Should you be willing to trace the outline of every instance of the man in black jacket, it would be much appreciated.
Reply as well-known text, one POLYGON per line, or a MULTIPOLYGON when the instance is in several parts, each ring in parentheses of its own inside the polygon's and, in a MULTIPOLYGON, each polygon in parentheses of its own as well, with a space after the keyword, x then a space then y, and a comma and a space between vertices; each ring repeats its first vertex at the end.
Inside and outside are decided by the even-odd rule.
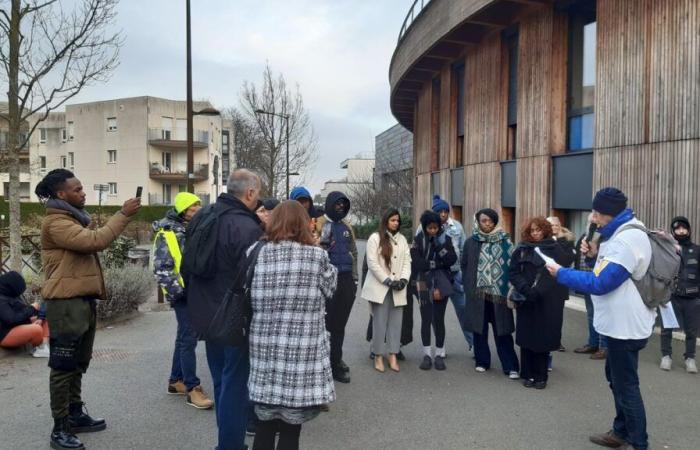
MULTIPOLYGON (((698 373, 695 358, 696 343, 700 321, 700 247, 691 241, 691 228, 688 218, 680 216, 673 219, 671 226, 674 238, 678 241, 682 249, 681 262, 676 289, 671 298, 672 305, 676 316, 685 333, 686 341, 684 357, 687 373, 698 373)), ((671 370, 672 362, 671 358, 672 352, 672 328, 663 328, 661 334, 661 345, 662 357, 660 368, 667 371, 671 370)))
MULTIPOLYGON (((198 277, 188 273, 186 282, 189 312, 192 326, 199 335, 204 335, 237 272, 246 260, 246 250, 259 239, 262 233, 261 223, 254 211, 257 205, 261 186, 260 178, 249 170, 239 169, 231 173, 227 183, 227 193, 221 194, 213 208, 221 213, 218 219, 216 235, 217 243, 213 257, 215 261, 215 272, 206 277, 198 277)), ((247 384, 249 371, 248 346, 228 346, 206 340, 206 354, 214 385, 215 405, 218 429, 218 450, 243 450, 249 407, 247 384)), ((197 223, 208 210, 203 210, 193 218, 188 231, 196 229, 197 223)), ((185 252, 197 249, 186 248, 185 252)))

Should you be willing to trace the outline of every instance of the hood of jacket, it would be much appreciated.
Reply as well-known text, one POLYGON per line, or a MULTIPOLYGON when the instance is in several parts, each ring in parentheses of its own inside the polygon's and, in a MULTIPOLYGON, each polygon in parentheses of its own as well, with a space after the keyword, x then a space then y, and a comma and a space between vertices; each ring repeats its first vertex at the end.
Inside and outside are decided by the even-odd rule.
POLYGON ((156 232, 162 229, 165 230, 171 230, 177 233, 184 232, 185 228, 185 224, 183 218, 179 215, 177 213, 174 208, 170 208, 167 212, 165 217, 152 223, 152 228, 154 232, 156 232))
POLYGON ((690 242, 691 240, 692 231, 689 220, 683 216, 678 216, 673 218, 671 222, 671 231, 674 238, 681 244, 685 244, 690 242), (688 235, 681 237, 675 235, 674 229, 679 225, 684 225, 688 230, 688 235))
POLYGON ((302 186, 298 186, 298 187, 293 188, 290 194, 289 198, 292 200, 298 200, 304 198, 308 198, 306 199, 312 200, 311 193, 306 188, 302 186))
POLYGON ((347 215, 350 209, 350 201, 346 195, 338 191, 334 191, 328 194, 325 205, 325 213, 333 222, 338 222, 344 219, 347 215), (335 209, 335 204, 339 201, 343 201, 345 204, 345 209, 344 213, 338 214, 335 209))

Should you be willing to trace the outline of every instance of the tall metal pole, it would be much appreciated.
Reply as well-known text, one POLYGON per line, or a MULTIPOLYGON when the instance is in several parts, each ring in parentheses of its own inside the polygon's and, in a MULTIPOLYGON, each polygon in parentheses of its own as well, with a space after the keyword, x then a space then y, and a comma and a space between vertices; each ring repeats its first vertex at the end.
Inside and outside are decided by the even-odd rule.
POLYGON ((191 52, 191 28, 190 5, 190 0, 186 0, 186 70, 187 96, 186 100, 187 116, 187 192, 194 193, 194 169, 193 130, 193 117, 192 94, 192 75, 191 52))
POLYGON ((290 197, 290 172, 289 149, 289 115, 285 115, 286 131, 286 197, 288 201, 290 197))

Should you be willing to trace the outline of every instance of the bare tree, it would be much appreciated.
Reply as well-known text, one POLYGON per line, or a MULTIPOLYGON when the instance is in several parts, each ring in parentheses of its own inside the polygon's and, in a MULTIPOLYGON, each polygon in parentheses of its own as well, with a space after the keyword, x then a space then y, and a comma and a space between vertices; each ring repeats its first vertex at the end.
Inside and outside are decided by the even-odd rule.
POLYGON ((374 219, 379 219, 388 208, 396 208, 410 218, 413 201, 413 174, 412 169, 406 169, 397 162, 390 161, 385 163, 386 172, 381 174, 371 182, 350 182, 348 195, 352 202, 352 213, 359 218, 362 223, 366 223, 374 219))
POLYGON ((274 75, 269 65, 266 66, 261 87, 246 81, 241 92, 241 115, 247 124, 241 130, 248 132, 248 136, 237 137, 250 144, 243 150, 254 150, 256 155, 242 155, 242 160, 255 165, 250 167, 259 173, 267 190, 266 194, 275 197, 281 197, 285 190, 286 172, 286 156, 287 134, 289 138, 289 173, 299 172, 302 181, 309 175, 318 155, 316 137, 298 85, 293 91, 289 89, 282 74, 274 75), (274 114, 257 114, 259 110, 274 114), (260 150, 258 142, 264 142, 264 147, 260 150), (288 122, 289 130, 285 129, 288 122), (288 121, 282 117, 288 116, 288 121))
POLYGON ((118 54, 123 41, 120 32, 111 30, 116 14, 117 0, 82 0, 74 8, 68 8, 59 0, 3 0, 0 12, 0 62, 2 66, 0 76, 8 85, 8 103, 7 114, 3 117, 8 123, 7 151, 6 156, 9 175, 10 267, 21 271, 20 170, 20 150, 27 146, 31 136, 41 122, 47 118, 50 112, 60 107, 93 82, 105 82, 118 64, 118 54))
POLYGON ((232 121, 234 141, 233 149, 235 162, 238 167, 250 169, 258 173, 262 173, 261 169, 265 166, 265 154, 266 144, 256 123, 251 120, 238 109, 234 108, 229 108, 224 111, 224 116, 232 121))

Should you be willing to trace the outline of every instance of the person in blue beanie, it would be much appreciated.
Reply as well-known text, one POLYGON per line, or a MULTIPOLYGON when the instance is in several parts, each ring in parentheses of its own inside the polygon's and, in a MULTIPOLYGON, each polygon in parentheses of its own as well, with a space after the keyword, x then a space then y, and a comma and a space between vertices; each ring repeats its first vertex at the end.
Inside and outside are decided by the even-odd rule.
POLYGON ((312 196, 309 190, 302 186, 298 186, 293 188, 289 196, 290 200, 295 200, 302 204, 307 211, 311 213, 313 205, 313 201, 312 196))
POLYGON ((464 246, 466 240, 466 236, 462 224, 458 221, 450 217, 450 207, 449 203, 436 194, 433 196, 432 211, 440 216, 442 227, 445 233, 451 238, 457 257, 457 262, 450 268, 452 275, 454 292, 450 297, 466 342, 470 351, 473 346, 473 334, 464 326, 466 309, 466 303, 462 280, 462 276, 460 263, 461 259, 461 252, 464 246))
POLYGON ((563 267, 555 263, 548 264, 547 268, 559 283, 580 292, 590 293, 594 306, 593 324, 597 332, 607 338, 608 348, 605 371, 613 395, 616 411, 612 429, 608 432, 590 436, 591 442, 603 446, 624 449, 647 450, 648 440, 645 408, 639 386, 638 366, 639 352, 645 347, 654 327, 656 312, 645 305, 642 298, 633 281, 642 278, 648 270, 652 256, 651 244, 642 224, 627 206, 627 198, 623 192, 613 187, 607 187, 597 192, 592 203, 592 220, 598 227, 600 242, 583 240, 580 250, 588 257, 587 262, 593 269, 592 273, 563 267))

